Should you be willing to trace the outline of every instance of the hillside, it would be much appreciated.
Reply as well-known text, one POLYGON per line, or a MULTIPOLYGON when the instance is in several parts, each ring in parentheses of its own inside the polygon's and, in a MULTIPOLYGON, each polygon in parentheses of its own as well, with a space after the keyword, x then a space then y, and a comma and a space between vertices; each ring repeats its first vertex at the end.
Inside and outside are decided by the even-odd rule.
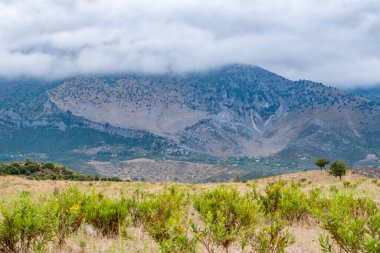
POLYGON ((365 98, 309 81, 292 81, 258 67, 234 64, 208 71, 184 74, 148 75, 131 74, 108 76, 83 76, 52 82, 24 79, 2 80, 0 87, 0 141, 4 144, 0 148, 0 159, 6 161, 27 157, 40 160, 52 160, 84 172, 95 169, 89 162, 107 162, 118 164, 135 158, 164 159, 206 163, 214 165, 234 157, 266 157, 275 163, 294 163, 298 170, 309 168, 315 158, 319 156, 344 160, 352 164, 371 156, 380 157, 380 113, 379 106, 365 98))
POLYGON ((379 104, 380 102, 380 86, 373 86, 375 87, 363 88, 358 88, 350 90, 351 93, 354 94, 361 96, 368 99, 369 100, 374 102, 372 103, 376 103, 379 104))
POLYGON ((61 180, 84 181, 121 181, 121 179, 117 177, 104 177, 97 175, 86 175, 75 172, 69 169, 62 165, 48 162, 34 162, 27 159, 24 161, 20 162, 0 163, 0 176, 11 175, 15 175, 35 180, 61 180))
MULTIPOLYGON (((330 234, 325 229, 327 216, 339 212, 336 225, 346 229, 352 228, 346 222, 350 222, 352 217, 362 217, 366 220, 374 207, 380 215, 380 182, 355 174, 350 174, 341 180, 328 175, 325 171, 309 171, 296 173, 251 181, 243 183, 207 184, 191 185, 187 184, 120 182, 87 182, 53 181, 33 181, 18 177, 10 176, 0 176, 0 199, 5 203, 10 203, 12 199, 31 195, 35 201, 44 201, 54 195, 59 197, 61 193, 73 186, 92 197, 86 201, 90 201, 97 196, 101 196, 101 201, 93 208, 107 208, 112 210, 118 206, 107 202, 120 200, 120 194, 126 196, 125 208, 131 208, 128 198, 137 195, 136 201, 151 201, 152 208, 159 203, 160 198, 175 197, 173 191, 179 194, 183 191, 195 195, 189 200, 181 199, 180 203, 186 202, 186 208, 177 210, 175 202, 166 201, 165 206, 172 208, 170 213, 181 212, 182 216, 191 219, 201 228, 206 225, 201 215, 201 211, 192 206, 194 199, 225 189, 229 195, 234 188, 244 198, 258 198, 260 202, 272 205, 276 202, 265 202, 267 196, 272 201, 276 200, 271 194, 275 194, 276 189, 282 192, 283 199, 279 202, 279 212, 284 222, 280 235, 285 236, 286 228, 294 239, 294 243, 286 247, 285 252, 297 253, 322 252, 322 248, 319 242, 320 235, 326 236, 330 234), (326 205, 325 215, 319 216, 319 209, 326 205), (345 211, 353 212, 346 217, 345 211), (245 195, 253 191, 255 189, 254 195, 245 195), (38 198, 40 194, 45 198, 38 198), (341 201, 346 201, 343 206, 341 201)), ((58 247, 65 252, 125 252, 127 248, 129 252, 160 252, 164 244, 160 244, 160 237, 154 237, 153 230, 147 230, 148 215, 143 217, 142 223, 129 222, 125 233, 108 235, 102 235, 102 223, 93 223, 92 217, 98 217, 100 222, 102 216, 98 216, 86 216, 91 226, 84 224, 72 234, 67 234, 64 245, 58 246, 54 240, 48 244, 47 252, 56 252, 58 247)), ((80 202, 74 198, 68 207, 73 217, 80 218, 79 214, 85 210, 85 202, 80 202)), ((233 241, 229 247, 229 252, 241 252, 238 241, 233 241)), ((141 215, 138 207, 127 212, 133 216, 128 219, 141 215)), ((196 252, 207 252, 204 246, 199 241, 196 252)), ((224 252, 223 246, 217 247, 213 245, 217 252, 224 252)), ((69 196, 78 196, 76 192, 66 196, 66 201, 71 201, 69 196)), ((182 230, 173 230, 173 236, 182 230)), ((117 227, 117 223, 103 223, 109 224, 117 227)), ((218 204, 223 203, 223 198, 218 200, 218 204)), ((332 245, 337 250, 338 244, 332 245)), ((165 216, 154 216, 161 219, 165 216)), ((192 233, 189 226, 187 232, 192 233)), ((347 229, 341 233, 349 233, 347 229)), ((380 229, 375 234, 380 235, 380 229)), ((113 217, 110 212, 108 218, 113 217)), ((375 245, 380 246, 378 240, 375 245)), ((0 229, 0 242, 2 237, 0 229)), ((45 204, 40 204, 42 209, 45 204)), ((148 207, 145 212, 150 212, 148 207)), ((151 229, 155 227, 153 222, 151 229)), ((267 252, 278 252, 275 250, 267 252)))

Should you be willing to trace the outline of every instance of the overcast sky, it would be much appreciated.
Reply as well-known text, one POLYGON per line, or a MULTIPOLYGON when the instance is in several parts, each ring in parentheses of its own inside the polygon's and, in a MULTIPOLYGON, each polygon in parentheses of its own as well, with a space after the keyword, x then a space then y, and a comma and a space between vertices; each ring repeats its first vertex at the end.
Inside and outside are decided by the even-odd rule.
POLYGON ((211 68, 230 63, 246 63, 260 66, 294 80, 307 79, 341 87, 374 85, 380 83, 380 0, 374 0, 221 0, 12 0, 0 0, 0 75, 9 76, 28 75, 40 77, 59 78, 79 74, 126 72, 131 71, 147 72, 190 71, 211 68))

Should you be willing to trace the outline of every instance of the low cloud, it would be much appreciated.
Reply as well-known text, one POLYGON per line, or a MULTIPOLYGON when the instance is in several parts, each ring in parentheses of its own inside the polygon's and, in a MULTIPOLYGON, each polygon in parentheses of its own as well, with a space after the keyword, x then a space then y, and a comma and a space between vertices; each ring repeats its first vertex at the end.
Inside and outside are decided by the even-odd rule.
POLYGON ((22 75, 47 78, 60 78, 80 74, 134 72, 161 73, 170 71, 181 72, 207 69, 230 63, 246 63, 260 66, 292 79, 308 79, 342 87, 368 86, 380 83, 380 2, 376 0, 295 0, 287 1, 265 0, 151 0, 0 0, 0 75, 10 77, 22 75))

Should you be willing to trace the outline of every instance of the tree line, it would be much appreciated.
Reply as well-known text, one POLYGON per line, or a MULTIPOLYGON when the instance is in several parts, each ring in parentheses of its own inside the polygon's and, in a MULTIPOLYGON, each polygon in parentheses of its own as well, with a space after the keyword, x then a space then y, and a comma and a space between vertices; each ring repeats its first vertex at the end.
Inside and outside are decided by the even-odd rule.
POLYGON ((28 159, 23 160, 25 161, 15 161, 7 163, 0 163, 0 175, 15 175, 24 176, 29 179, 40 180, 62 180, 85 181, 122 181, 119 177, 105 177, 97 175, 88 175, 75 172, 71 170, 60 164, 53 163, 49 162, 34 162, 28 159))

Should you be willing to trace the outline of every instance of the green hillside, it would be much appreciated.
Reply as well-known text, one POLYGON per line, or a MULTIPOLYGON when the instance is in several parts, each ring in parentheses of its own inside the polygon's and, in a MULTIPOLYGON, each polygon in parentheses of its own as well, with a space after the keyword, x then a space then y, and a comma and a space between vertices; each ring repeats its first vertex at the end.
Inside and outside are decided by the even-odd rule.
POLYGON ((0 163, 0 175, 12 175, 23 176, 29 179, 42 180, 62 180, 85 181, 121 181, 121 179, 116 177, 104 177, 97 175, 87 175, 78 173, 71 170, 62 165, 49 162, 33 162, 28 159, 24 161, 20 162, 0 163))

